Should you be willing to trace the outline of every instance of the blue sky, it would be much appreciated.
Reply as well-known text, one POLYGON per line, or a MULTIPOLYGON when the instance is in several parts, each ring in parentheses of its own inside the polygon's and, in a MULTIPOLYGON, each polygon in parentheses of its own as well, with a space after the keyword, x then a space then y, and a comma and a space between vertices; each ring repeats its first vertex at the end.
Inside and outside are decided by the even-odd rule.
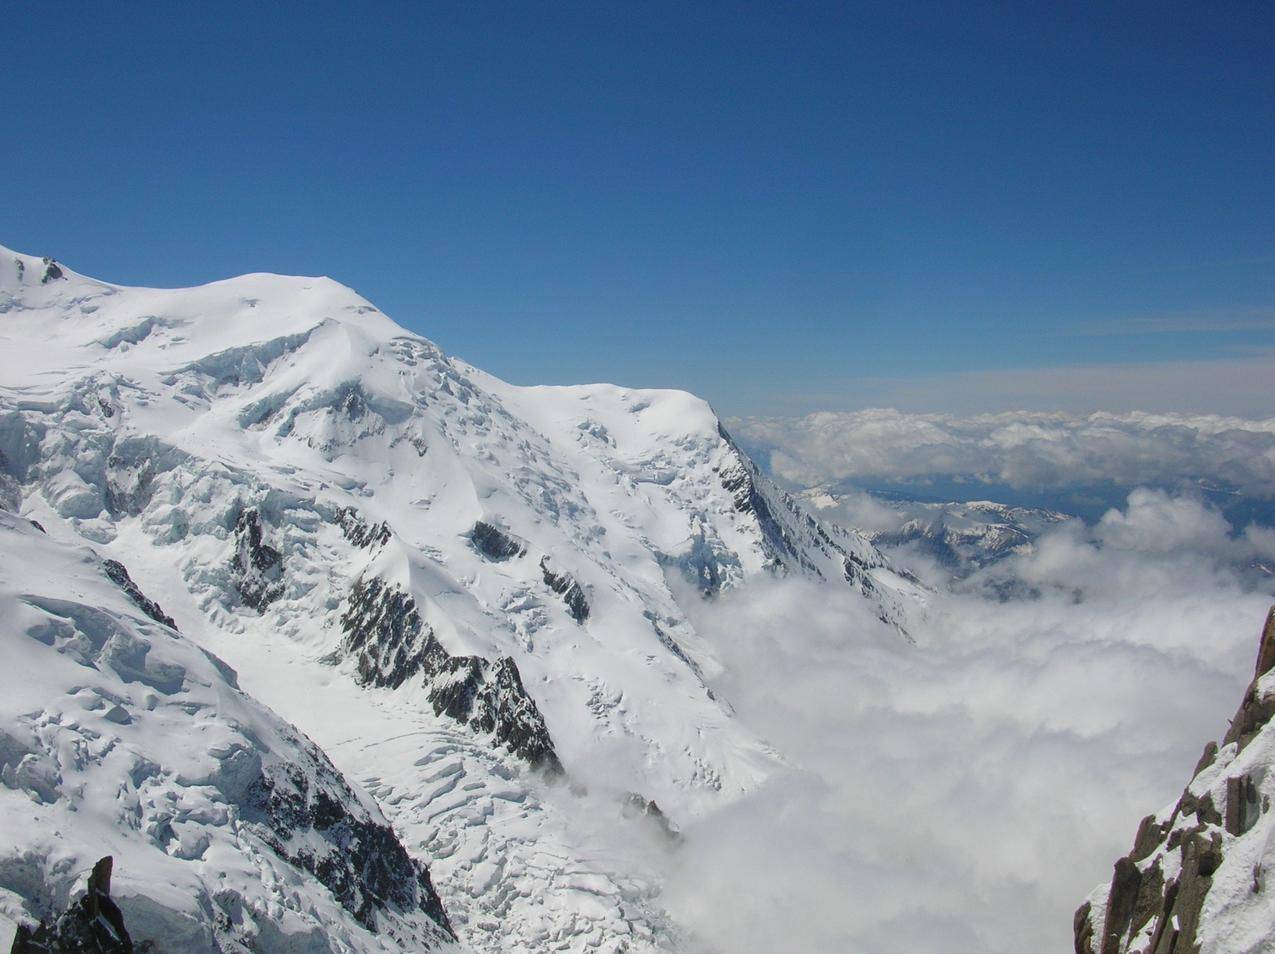
POLYGON ((192 284, 250 270, 330 275, 356 288, 399 321, 476 364, 518 383, 601 381, 694 389, 731 415, 891 404, 931 410, 1095 403, 1271 415, 1266 396, 1275 377, 1275 12, 1271 4, 379 4, 355 15, 338 4, 225 4, 14 4, 5 12, 0 88, 5 106, 0 244, 57 257, 84 273, 127 284, 192 284))

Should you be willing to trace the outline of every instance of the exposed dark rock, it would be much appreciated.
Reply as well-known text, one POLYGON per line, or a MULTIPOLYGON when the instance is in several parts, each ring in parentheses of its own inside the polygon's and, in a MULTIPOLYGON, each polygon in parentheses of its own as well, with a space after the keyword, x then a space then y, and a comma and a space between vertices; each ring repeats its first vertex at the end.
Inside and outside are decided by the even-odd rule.
POLYGON ((375 578, 355 582, 340 623, 345 634, 340 653, 355 656, 357 679, 361 684, 397 688, 413 677, 422 677, 427 687, 427 696, 436 714, 442 714, 493 736, 497 742, 535 767, 560 775, 563 770, 542 715, 523 685, 516 663, 507 656, 493 662, 477 656, 452 656, 439 643, 433 631, 421 617, 410 595, 375 578))
POLYGON ((1223 817, 1216 807, 1210 793, 1205 793, 1196 804, 1194 813, 1199 822, 1206 825, 1222 825, 1223 817))
POLYGON ((1138 865, 1125 856, 1116 862, 1107 904, 1104 936, 1100 954, 1118 954, 1121 942, 1129 932, 1142 878, 1138 865))
POLYGON ((1090 917, 1092 906, 1090 902, 1086 900, 1076 912, 1073 919, 1074 947, 1075 954, 1091 954, 1092 950, 1093 924, 1090 917))
POLYGON ((660 626, 654 614, 647 612, 645 616, 651 622, 657 637, 662 645, 693 671, 703 684, 704 676, 698 664, 688 656, 684 649, 660 626))
POLYGON ((41 924, 34 929, 19 924, 11 949, 12 954, 133 954, 135 949, 119 909, 110 896, 110 885, 113 862, 111 856, 105 856, 96 863, 89 878, 86 893, 69 907, 55 922, 41 924))
POLYGON ((345 537, 352 545, 364 549, 371 549, 384 545, 390 540, 392 533, 387 523, 383 521, 376 524, 370 524, 352 507, 342 507, 337 512, 337 521, 345 537))
POLYGON ((573 619, 582 624, 589 617, 590 607, 582 587, 572 576, 564 572, 556 572, 550 568, 548 556, 539 561, 545 583, 556 593, 561 596, 573 619))
POLYGON ((1252 827, 1261 813, 1257 787, 1250 775, 1227 778, 1225 828, 1230 835, 1242 835, 1252 827))
MULTIPOLYGON (((160 451, 154 442, 135 439, 125 439, 118 443, 107 458, 104 476, 105 499, 108 510, 115 516, 140 514, 152 498, 154 481, 157 475, 157 457, 160 451)), ((107 415, 115 413, 108 403, 102 401, 101 406, 107 415)))
POLYGON ((41 279, 41 284, 46 284, 51 281, 61 279, 65 277, 62 270, 54 259, 46 256, 42 260, 45 267, 43 275, 41 279))
MULTIPOLYGON (((1198 794, 1188 785, 1168 819, 1161 822, 1152 816, 1142 819, 1131 854, 1116 863, 1103 919, 1097 921, 1088 901, 1077 912, 1073 925, 1076 954, 1184 954, 1199 951, 1198 930, 1203 907, 1215 873, 1224 861, 1224 836, 1240 837, 1250 830, 1265 809, 1254 777, 1244 772, 1227 778, 1221 791, 1215 782, 1198 794), (1176 851, 1178 876, 1166 882, 1162 858, 1176 851), (1224 805, 1214 804, 1220 792, 1224 805)), ((1275 714, 1275 699, 1259 693, 1259 681, 1275 664, 1275 608, 1271 609, 1263 630, 1255 675, 1222 744, 1244 749, 1275 714)), ((1219 746, 1209 743, 1195 768, 1195 777, 1210 769, 1216 760, 1219 746)), ((1253 872, 1254 890, 1261 890, 1261 871, 1253 872)))
POLYGON ((104 567, 106 574, 116 585, 120 587, 134 604, 152 620, 176 630, 177 626, 173 618, 165 614, 157 603, 144 595, 134 582, 123 564, 114 560, 105 560, 104 567))
POLYGON ((1164 891, 1164 879, 1161 864, 1157 861, 1144 872, 1140 874, 1138 890, 1134 903, 1129 930, 1130 935, 1137 935, 1160 910, 1164 891))
POLYGON ((757 473, 745 456, 735 446, 728 433, 719 424, 719 434, 735 452, 733 459, 719 470, 719 478, 723 487, 731 494, 737 511, 750 514, 755 518, 772 561, 785 566, 789 560, 796 560, 818 575, 818 570, 801 559, 800 550, 774 515, 766 498, 759 491, 757 485, 757 473))
POLYGON ((663 836, 674 842, 680 842, 682 838, 679 828, 672 823, 654 800, 647 799, 639 793, 632 792, 627 794, 622 803, 622 811, 625 817, 645 819, 654 825, 663 836))
POLYGON ((1218 744, 1214 741, 1209 741, 1205 746, 1200 758, 1193 772, 1193 777, 1211 765, 1215 761, 1218 750, 1218 744))
MULTIPOLYGON (((769 483, 719 423, 718 433, 732 451, 731 458, 718 469, 718 476, 722 486, 732 495, 736 511, 752 515, 762 536, 762 548, 772 570, 802 570, 818 577, 824 577, 823 571, 806 554, 817 551, 840 564, 843 578, 869 599, 879 599, 879 589, 868 571, 882 564, 868 561, 849 551, 832 537, 827 528, 803 509, 790 495, 769 483)), ((889 619, 883 608, 878 618, 897 626, 899 621, 889 619)))
POLYGON ((468 535, 476 550, 487 558, 498 562, 523 555, 526 551, 526 546, 495 526, 483 521, 477 521, 468 535))
POLYGON ((1271 608, 1266 620, 1260 643, 1255 675, 1223 740, 1223 745, 1236 741, 1242 751, 1257 733, 1275 714, 1275 695, 1263 697, 1258 692, 1258 682, 1275 662, 1275 607, 1271 608))
POLYGON ((243 818, 277 854, 312 874, 331 891, 341 905, 369 930, 377 931, 376 911, 388 908, 403 912, 422 911, 454 938, 454 933, 426 866, 412 859, 389 826, 353 817, 341 802, 356 802, 356 796, 326 762, 320 762, 326 776, 311 780, 299 765, 287 765, 284 778, 261 773, 249 787, 243 818))
POLYGON ((345 634, 341 650, 344 656, 355 655, 357 678, 360 684, 396 688, 418 673, 431 674, 440 671, 448 657, 435 638, 432 629, 420 618, 413 599, 399 588, 386 586, 379 578, 357 581, 351 591, 340 623, 345 634))
POLYGON ((435 678, 429 697, 436 713, 444 713, 481 731, 492 733, 495 739, 536 767, 556 776, 564 773, 540 711, 525 689, 515 661, 509 657, 501 657, 493 663, 476 656, 449 657, 448 671, 435 678))
POLYGON ((1267 617, 1263 630, 1259 647, 1259 651, 1255 669, 1255 677, 1260 677, 1270 670, 1275 664, 1275 607, 1272 607, 1267 617))
POLYGON ((1150 855, 1159 845, 1163 843, 1167 826, 1159 824, 1154 815, 1148 815, 1142 819, 1129 858, 1135 862, 1140 862, 1150 855))
POLYGON ((235 552, 232 561, 234 584, 244 603, 261 612, 272 602, 280 597, 284 591, 282 553, 265 542, 261 516, 256 508, 246 508, 240 512, 234 528, 235 552))

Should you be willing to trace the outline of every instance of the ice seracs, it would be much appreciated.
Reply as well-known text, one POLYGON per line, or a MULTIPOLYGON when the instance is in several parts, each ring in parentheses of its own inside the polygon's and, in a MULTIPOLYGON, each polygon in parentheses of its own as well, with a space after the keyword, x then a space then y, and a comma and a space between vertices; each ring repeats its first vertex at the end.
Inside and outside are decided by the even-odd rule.
POLYGON ((923 594, 862 537, 823 523, 765 478, 730 439, 707 403, 682 392, 610 387, 515 387, 483 373, 394 324, 358 294, 327 279, 250 275, 185 290, 126 288, 89 279, 61 265, 61 278, 41 283, 43 260, 0 250, 0 502, 47 527, 57 541, 88 542, 119 563, 190 639, 234 665, 243 687, 302 727, 346 774, 370 787, 412 853, 431 868, 458 935, 476 949, 651 950, 670 934, 652 884, 607 860, 614 855, 573 828, 569 798, 608 794, 618 820, 633 792, 676 823, 708 813, 764 782, 779 758, 707 688, 720 663, 689 620, 686 605, 763 573, 805 574, 859 592, 885 624, 904 631, 923 594), (588 777, 601 751, 626 753, 604 780, 588 777))
POLYGON ((82 926, 74 915, 77 893, 96 890, 84 878, 104 852, 116 859, 113 899, 134 942, 195 951, 269 949, 299 945, 312 951, 431 949, 451 944, 452 932, 425 865, 411 858, 374 803, 351 786, 308 738, 240 690, 233 670, 177 632, 158 606, 140 591, 120 563, 101 560, 88 546, 60 543, 13 513, 0 512, 0 608, 5 665, 0 677, 0 828, 0 912, 13 928, 23 924, 36 936, 59 937, 82 926))

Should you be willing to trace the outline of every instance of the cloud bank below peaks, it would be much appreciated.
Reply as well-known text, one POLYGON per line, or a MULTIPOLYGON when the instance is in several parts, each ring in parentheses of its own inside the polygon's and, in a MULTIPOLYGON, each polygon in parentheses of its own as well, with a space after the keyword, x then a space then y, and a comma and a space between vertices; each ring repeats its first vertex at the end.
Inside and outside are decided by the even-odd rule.
POLYGON ((1235 547, 1252 546, 1215 511, 1195 500, 1142 490, 1092 527, 1070 520, 1043 536, 1037 548, 996 565, 997 574, 1021 581, 1014 598, 972 579, 967 593, 936 592, 911 645, 866 613, 862 601, 800 579, 760 580, 696 607, 694 623, 717 652, 723 670, 713 685, 787 760, 788 770, 720 813, 688 825, 663 898, 677 919, 692 926, 705 951, 757 954, 782 950, 925 954, 1070 952, 1072 912, 1127 849, 1140 818, 1176 797, 1206 741, 1223 732, 1247 681, 1273 582, 1235 570, 1235 547))
POLYGON ((961 417, 942 414, 910 414, 887 408, 850 412, 821 412, 795 418, 741 418, 727 422, 733 433, 780 478, 806 487, 844 481, 901 481, 936 475, 965 475, 1018 488, 1051 488, 1110 483, 1130 488, 1141 485, 1175 485, 1186 479, 1207 481, 1263 497, 1275 496, 1275 419, 1255 420, 1214 415, 1012 412, 961 417))

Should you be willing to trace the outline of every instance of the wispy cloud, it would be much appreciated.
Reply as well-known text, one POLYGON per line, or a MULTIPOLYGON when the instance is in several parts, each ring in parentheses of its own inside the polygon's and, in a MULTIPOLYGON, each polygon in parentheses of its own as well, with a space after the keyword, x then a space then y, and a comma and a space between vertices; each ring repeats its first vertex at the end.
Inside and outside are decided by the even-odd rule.
POLYGON ((1055 334, 1062 336, 1096 337, 1177 334, 1206 334, 1260 332, 1275 332, 1275 309, 1265 308, 1136 317, 1118 317, 1085 321, 1061 328, 1055 334))

